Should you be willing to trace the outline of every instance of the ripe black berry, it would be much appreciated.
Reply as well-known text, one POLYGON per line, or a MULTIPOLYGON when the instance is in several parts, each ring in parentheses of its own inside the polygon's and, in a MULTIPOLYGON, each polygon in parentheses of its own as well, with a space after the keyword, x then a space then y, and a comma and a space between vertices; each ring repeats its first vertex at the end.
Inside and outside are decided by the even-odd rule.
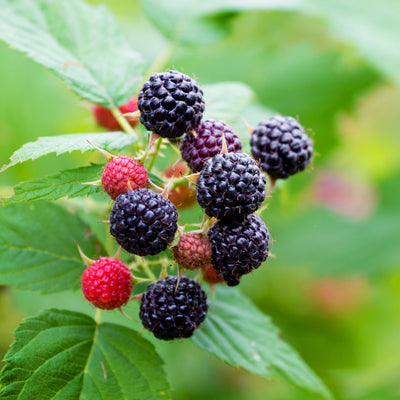
POLYGON ((243 222, 237 223, 226 224, 220 221, 213 225, 208 232, 208 236, 212 245, 212 265, 217 272, 221 275, 229 286, 239 285, 241 276, 250 272, 260 266, 262 262, 266 260, 268 256, 270 236, 267 228, 262 220, 257 215, 249 215, 243 222))
POLYGON ((178 215, 175 206, 167 199, 149 189, 143 188, 142 189, 132 190, 118 196, 114 204, 110 217, 110 232, 124 249, 130 253, 142 256, 149 255, 154 255, 164 251, 174 238, 177 228, 177 223, 178 215))
POLYGON ((294 174, 305 169, 310 162, 313 152, 313 145, 311 140, 305 132, 303 127, 294 118, 290 117, 275 116, 268 120, 260 122, 254 131, 251 138, 251 149, 253 157, 260 163, 262 170, 268 173, 273 179, 285 179, 294 174))
POLYGON ((139 93, 138 100, 138 107, 141 113, 140 120, 146 129, 166 138, 176 138, 191 130, 195 129, 201 120, 204 110, 203 92, 194 79, 178 71, 172 70, 168 72, 158 73, 151 76, 143 86, 139 93))
POLYGON ((208 311, 207 296, 198 283, 186 276, 182 276, 177 287, 178 276, 169 276, 166 278, 158 281, 149 285, 142 298, 139 315, 144 327, 152 332, 156 338, 167 340, 172 340, 178 338, 189 338, 204 320, 208 311))
POLYGON ((196 172, 200 172, 205 162, 210 158, 221 152, 222 148, 222 132, 224 134, 228 152, 239 152, 242 148, 242 144, 239 138, 232 128, 223 121, 207 120, 203 120, 197 127, 194 134, 190 132, 183 137, 180 147, 182 157, 188 164, 192 171, 196 172))
POLYGON ((208 216, 227 221, 242 221, 247 215, 256 211, 263 201, 265 197, 265 188, 266 180, 257 164, 251 157, 246 154, 238 152, 234 153, 219 154, 208 160, 205 164, 197 180, 196 188, 198 203, 205 211, 208 216))

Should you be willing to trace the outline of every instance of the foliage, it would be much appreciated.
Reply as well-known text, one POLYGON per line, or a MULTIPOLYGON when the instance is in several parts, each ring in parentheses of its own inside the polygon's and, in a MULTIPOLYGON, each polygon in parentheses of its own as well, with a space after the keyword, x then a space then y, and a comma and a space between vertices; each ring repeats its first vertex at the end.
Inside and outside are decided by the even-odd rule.
MULTIPOLYGON (((349 110, 364 90, 385 80, 400 84, 399 53, 394 51, 399 37, 399 7, 396 0, 385 0, 386 5, 335 0, 325 4, 314 0, 250 1, 221 0, 212 2, 143 0, 142 6, 148 18, 166 38, 173 54, 161 54, 152 67, 181 66, 205 79, 206 118, 222 119, 233 125, 248 151, 249 134, 242 119, 252 125, 275 112, 298 114, 315 131, 317 148, 320 153, 315 165, 337 163, 334 150, 347 139, 338 135, 337 120, 341 112, 349 110), (254 36, 266 38, 249 45, 254 36)), ((147 135, 140 129, 121 132, 79 133, 34 137, 41 129, 39 124, 27 143, 14 152, 1 172, 5 174, 21 166, 29 169, 32 161, 53 153, 71 158, 73 167, 47 168, 47 172, 14 185, 14 195, 2 199, 0 211, 0 284, 48 295, 72 296, 80 286, 80 276, 84 268, 75 241, 89 257, 109 256, 114 248, 93 226, 109 207, 97 186, 85 184, 99 179, 103 165, 93 163, 77 167, 75 160, 94 158, 94 145, 108 151, 130 152, 146 145, 147 135), (77 150, 86 155, 67 155, 77 150)), ((57 309, 48 309, 26 319, 15 332, 15 341, 6 356, 1 378, 0 398, 105 399, 168 399, 173 397, 161 355, 170 366, 178 347, 171 347, 169 352, 159 343, 136 332, 134 322, 103 322, 84 313, 57 309)), ((0 0, 0 38, 10 46, 52 71, 81 98, 112 109, 127 102, 146 76, 142 55, 133 48, 140 45, 130 40, 106 6, 92 6, 80 0, 0 0)), ((315 205, 308 200, 312 173, 278 186, 275 200, 264 214, 277 241, 272 248, 277 257, 270 266, 295 273, 305 267, 315 275, 380 275, 398 269, 400 257, 396 240, 398 213, 392 194, 398 192, 395 174, 385 178, 379 205, 368 219, 354 220, 333 213, 326 204, 315 205), (288 191, 294 200, 287 201, 288 191)), ((283 327, 283 334, 293 346, 282 340, 275 324, 240 291, 218 286, 207 320, 191 339, 199 348, 229 364, 265 378, 281 378, 309 393, 298 396, 331 398, 330 389, 325 384, 293 348, 309 340, 274 310, 285 290, 264 307, 283 327)), ((161 145, 166 158, 158 158, 150 177, 155 184, 164 186, 167 180, 160 172, 176 158, 175 150, 165 142, 161 145)), ((264 280, 244 285, 258 300, 265 295, 264 280)), ((381 141, 376 133, 359 140, 366 150, 379 148, 381 141)), ((364 399, 391 398, 391 390, 382 389, 364 399)), ((195 213, 191 210, 183 214, 186 223, 195 223, 195 213)), ((360 163, 353 167, 359 175, 364 172, 360 163)), ((321 373, 325 381, 331 384, 332 376, 321 373)), ((47 306, 53 306, 50 296, 44 296, 47 306)), ((383 371, 381 380, 388 379, 383 371)))

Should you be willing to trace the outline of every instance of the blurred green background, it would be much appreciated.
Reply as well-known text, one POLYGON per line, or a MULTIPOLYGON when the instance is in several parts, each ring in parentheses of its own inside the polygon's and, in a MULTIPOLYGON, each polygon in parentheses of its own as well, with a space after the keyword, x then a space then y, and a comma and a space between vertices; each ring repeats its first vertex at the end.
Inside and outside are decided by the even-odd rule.
MULTIPOLYGON (((366 57, 350 42, 335 35, 323 18, 315 18, 292 11, 249 11, 242 13, 226 13, 215 19, 215 24, 225 19, 231 32, 227 37, 212 43, 176 45, 166 65, 197 76, 201 84, 229 81, 242 81, 252 87, 259 103, 284 115, 296 116, 311 133, 317 153, 311 168, 277 187, 264 218, 274 238, 271 257, 265 266, 243 280, 241 287, 263 311, 272 316, 284 339, 294 346, 305 360, 323 379, 338 399, 371 400, 400 399, 400 134, 400 85, 370 56, 366 57)), ((41 136, 98 131, 87 106, 48 71, 0 42, 0 165, 5 164, 12 153, 26 142, 41 136)), ((269 381, 227 366, 187 342, 164 345, 162 351, 176 400, 192 399, 271 400, 310 399, 314 397, 279 381, 269 381)), ((24 316, 49 306, 73 308, 82 300, 80 295, 41 296, 2 288, 0 295, 0 354, 5 354, 12 339, 12 332, 24 316)), ((167 41, 148 20, 140 3, 134 1, 114 0, 108 4, 121 22, 134 47, 143 54, 149 65, 165 48, 167 41)), ((48 156, 10 168, 0 175, 0 197, 12 195, 12 186, 21 181, 51 174, 61 169, 83 165, 95 157, 73 153, 59 157, 48 156)), ((364 29, 365 40, 377 48, 376 58, 380 58, 379 47, 397 43, 392 52, 400 53, 398 26, 386 25, 384 19, 380 22, 388 36, 364 29), (387 36, 396 39, 388 43, 387 36)), ((374 18, 372 2, 353 2, 353 11, 359 7, 360 14, 346 15, 347 22, 354 20, 354 29, 365 28, 363 19, 374 18)), ((344 1, 327 2, 335 13, 345 15, 344 1)), ((386 14, 396 14, 399 9, 388 10, 386 14)))

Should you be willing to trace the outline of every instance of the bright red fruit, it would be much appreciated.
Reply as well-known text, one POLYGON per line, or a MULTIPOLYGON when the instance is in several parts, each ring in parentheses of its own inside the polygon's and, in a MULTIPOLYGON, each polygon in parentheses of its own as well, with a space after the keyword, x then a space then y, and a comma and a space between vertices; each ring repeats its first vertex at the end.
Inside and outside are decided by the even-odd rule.
POLYGON ((110 310, 121 307, 129 301, 132 291, 132 276, 128 267, 118 260, 113 258, 104 257, 92 263, 83 273, 82 278, 82 288, 85 298, 96 307, 102 309, 110 310))
POLYGON ((132 158, 125 156, 113 157, 107 164, 104 170, 101 181, 105 190, 114 201, 120 194, 125 193, 129 190, 133 189, 146 188, 148 181, 148 174, 144 166, 132 158))
MULTIPOLYGON (((106 129, 110 131, 116 131, 123 130, 118 122, 113 115, 110 109, 108 109, 100 105, 94 105, 92 111, 95 119, 98 124, 106 129)), ((130 113, 134 112, 138 110, 137 103, 137 97, 133 96, 128 103, 122 106, 118 107, 121 113, 130 113)), ((139 122, 138 118, 137 120, 129 121, 130 125, 133 127, 137 126, 139 122)))

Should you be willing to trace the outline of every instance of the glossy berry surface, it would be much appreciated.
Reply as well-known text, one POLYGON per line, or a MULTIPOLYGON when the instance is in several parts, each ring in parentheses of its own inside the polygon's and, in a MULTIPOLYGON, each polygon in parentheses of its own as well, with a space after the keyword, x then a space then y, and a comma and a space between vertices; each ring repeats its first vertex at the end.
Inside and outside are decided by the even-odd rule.
POLYGON ((147 186, 148 180, 148 174, 144 166, 132 158, 125 156, 113 157, 107 164, 102 175, 102 184, 105 190, 114 201, 120 194, 125 193, 131 189, 143 188, 147 186))
POLYGON ((229 125, 222 121, 214 120, 203 120, 197 127, 194 134, 189 132, 182 139, 180 147, 182 158, 186 161, 193 172, 200 172, 204 164, 207 160, 220 153, 222 149, 222 133, 224 134, 228 152, 239 152, 242 148, 242 144, 239 138, 232 128, 229 125))
POLYGON ((207 237, 199 234, 194 234, 189 232, 181 236, 176 246, 172 250, 174 258, 177 263, 181 268, 193 270, 200 268, 211 261, 211 245, 207 237))
POLYGON ((286 179, 292 175, 304 170, 310 162, 313 152, 313 143, 297 120, 291 117, 276 116, 268 120, 266 120, 259 123, 253 132, 251 139, 251 149, 253 157, 260 162, 260 167, 274 179, 286 179))
POLYGON ((263 221, 257 215, 249 215, 244 222, 227 224, 220 221, 211 227, 208 233, 209 239, 212 245, 212 265, 215 269, 224 279, 229 286, 234 286, 240 284, 240 278, 244 275, 259 267, 268 257, 270 236, 269 232, 263 221))
POLYGON ((233 153, 219 154, 208 160, 205 164, 197 180, 196 188, 197 194, 197 199, 200 206, 205 209, 206 214, 211 217, 226 221, 242 221, 247 215, 256 211, 264 200, 266 194, 265 189, 266 180, 257 164, 251 157, 243 153, 233 153))
POLYGON ((141 113, 140 120, 147 130, 151 131, 165 138, 176 138, 196 128, 202 118, 205 106, 203 96, 203 92, 194 79, 178 71, 172 70, 168 72, 157 73, 151 76, 143 86, 139 93, 138 100, 138 107, 141 113))
POLYGON ((96 307, 102 309, 110 310, 121 307, 129 301, 132 291, 132 278, 130 270, 119 260, 112 258, 101 258, 94 262, 83 272, 82 279, 82 288, 85 298, 89 301, 96 307))
POLYGON ((142 256, 149 255, 154 255, 164 251, 174 238, 175 233, 177 229, 177 223, 178 215, 175 206, 167 199, 149 189, 141 188, 143 189, 132 190, 118 196, 114 204, 110 217, 110 233, 124 249, 130 253, 142 256))
POLYGON ((148 287, 142 298, 139 315, 144 327, 152 332, 156 338, 164 340, 171 340, 179 338, 189 338, 205 319, 208 309, 207 296, 198 283, 191 279, 185 276, 181 277, 178 285, 178 276, 168 276, 167 278, 159 280, 155 283, 151 283, 148 287))
MULTIPOLYGON (((98 124, 103 127, 109 131, 116 131, 123 130, 119 123, 115 118, 110 109, 108 109, 100 105, 94 105, 92 110, 94 118, 98 124)), ((121 113, 130 113, 134 112, 138 110, 138 100, 136 96, 134 96, 124 105, 118 107, 121 113)), ((138 120, 130 121, 129 122, 132 127, 136 127, 139 121, 138 120)))

